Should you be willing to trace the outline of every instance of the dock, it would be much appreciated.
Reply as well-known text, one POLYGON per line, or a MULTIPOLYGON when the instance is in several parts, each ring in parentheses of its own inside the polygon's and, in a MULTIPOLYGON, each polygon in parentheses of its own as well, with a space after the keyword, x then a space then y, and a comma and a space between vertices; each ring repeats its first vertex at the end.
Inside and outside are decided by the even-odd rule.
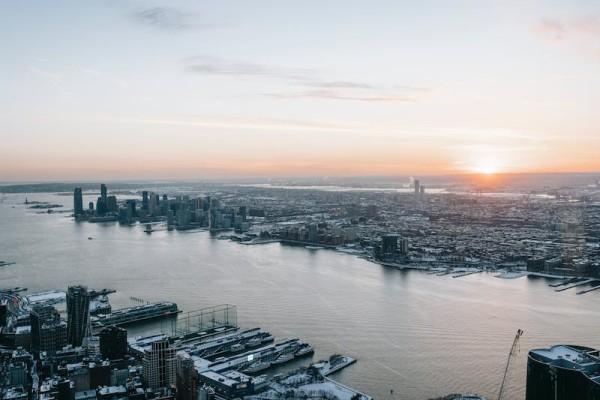
POLYGON ((457 274, 452 276, 452 278, 458 278, 466 276, 483 272, 484 271, 479 270, 477 271, 467 271, 461 272, 457 274))
POLYGON ((595 286, 589 289, 585 289, 580 291, 575 294, 579 295, 584 294, 592 291, 600 289, 600 284, 597 286, 595 286))
POLYGON ((88 294, 90 298, 94 298, 96 297, 103 296, 111 294, 116 293, 116 291, 117 290, 104 288, 105 289, 101 289, 95 290, 93 289, 88 291, 88 294))
POLYGON ((598 280, 595 279, 585 279, 587 280, 576 282, 578 283, 574 283, 565 287, 559 288, 560 289, 555 289, 556 292, 559 292, 567 290, 572 288, 589 284, 594 282, 598 280))
POLYGON ((15 294, 27 291, 29 289, 21 287, 16 287, 14 288, 0 289, 0 293, 13 294, 15 294))
POLYGON ((156 319, 172 317, 181 312, 175 303, 169 302, 160 302, 147 304, 121 309, 114 311, 110 314, 101 314, 91 317, 91 321, 94 332, 99 331, 105 327, 111 325, 121 326, 153 319, 156 319))
POLYGON ((569 284, 578 282, 584 279, 585 278, 573 277, 575 278, 571 278, 560 281, 562 282, 551 284, 548 285, 551 287, 557 287, 567 285, 569 284))

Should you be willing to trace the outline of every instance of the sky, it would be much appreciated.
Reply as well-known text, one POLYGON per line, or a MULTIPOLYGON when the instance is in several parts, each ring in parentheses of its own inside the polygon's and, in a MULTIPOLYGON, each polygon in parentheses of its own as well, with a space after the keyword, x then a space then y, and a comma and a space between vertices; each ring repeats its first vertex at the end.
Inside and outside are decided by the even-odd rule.
POLYGON ((600 172, 600 1, 487 1, 310 0, 234 1, 23 1, 3 2, 0 27, 0 181, 83 179, 196 179, 230 177, 432 175, 461 173, 600 172))

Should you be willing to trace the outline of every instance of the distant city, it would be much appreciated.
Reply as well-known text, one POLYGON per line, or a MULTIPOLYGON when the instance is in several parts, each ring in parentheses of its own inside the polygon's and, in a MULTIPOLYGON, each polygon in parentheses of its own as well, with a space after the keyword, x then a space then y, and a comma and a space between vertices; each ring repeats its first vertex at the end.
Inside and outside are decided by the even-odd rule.
MULTIPOLYGON (((427 274, 457 278, 489 272, 502 279, 517 279, 532 276, 548 278, 556 292, 575 291, 579 296, 600 289, 600 185, 597 180, 576 188, 555 188, 543 193, 458 193, 429 191, 420 179, 415 179, 398 191, 328 190, 237 185, 212 186, 204 191, 119 189, 112 193, 105 184, 99 184, 99 192, 73 188, 73 210, 60 210, 62 205, 25 199, 26 206, 40 214, 57 213, 72 214, 74 224, 94 223, 141 227, 147 235, 162 231, 209 231, 213 238, 257 246, 275 242, 312 251, 339 251, 392 269, 420 270, 427 274), (97 198, 85 205, 84 198, 97 198)), ((0 339, 2 399, 22 400, 205 399, 310 399, 370 400, 371 396, 328 377, 360 360, 340 353, 316 362, 302 361, 314 354, 314 348, 300 338, 277 340, 269 332, 257 327, 239 327, 236 305, 224 304, 193 310, 181 310, 176 303, 168 300, 151 302, 130 296, 131 306, 114 310, 109 299, 115 289, 91 289, 82 285, 71 285, 64 291, 54 289, 25 295, 26 287, 5 288, 0 291, 0 339), (161 331, 139 336, 128 335, 128 327, 160 320, 161 331), (295 366, 278 372, 288 364, 295 366)), ((583 344, 557 344, 551 347, 528 350, 526 399, 600 399, 600 352, 583 344)), ((504 387, 523 333, 519 328, 511 349, 507 340, 507 363, 498 398, 506 398, 504 387)), ((443 399, 484 399, 476 394, 451 394, 443 399)), ((390 397, 403 395, 390 390, 390 397)))
POLYGON ((466 274, 489 270, 500 270, 505 278, 515 278, 528 274, 581 278, 568 281, 579 286, 600 283, 600 231, 600 181, 577 189, 555 189, 540 194, 428 193, 419 179, 413 179, 410 191, 398 192, 339 191, 335 192, 314 190, 241 187, 222 188, 217 192, 204 196, 177 195, 173 197, 144 190, 138 198, 110 196, 106 185, 100 184, 100 198, 84 207, 82 188, 74 188, 73 212, 75 221, 104 222, 118 221, 122 225, 143 224, 148 235, 157 229, 180 230, 207 229, 213 232, 224 232, 228 238, 244 244, 281 243, 305 246, 310 249, 328 248, 356 255, 391 267, 421 269, 442 274, 466 274))

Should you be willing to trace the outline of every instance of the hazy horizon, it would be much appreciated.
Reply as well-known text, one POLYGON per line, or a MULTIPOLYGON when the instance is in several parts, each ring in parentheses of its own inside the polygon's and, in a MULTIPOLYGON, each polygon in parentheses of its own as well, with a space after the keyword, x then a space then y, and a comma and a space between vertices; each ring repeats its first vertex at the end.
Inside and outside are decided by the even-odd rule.
POLYGON ((383 0, 368 4, 352 1, 307 2, 155 1, 106 1, 8 2, 0 18, 1 47, 4 57, 0 69, 0 182, 121 179, 126 180, 283 178, 313 176, 368 176, 591 172, 600 172, 600 73, 600 5, 590 1, 516 1, 398 2, 383 0))

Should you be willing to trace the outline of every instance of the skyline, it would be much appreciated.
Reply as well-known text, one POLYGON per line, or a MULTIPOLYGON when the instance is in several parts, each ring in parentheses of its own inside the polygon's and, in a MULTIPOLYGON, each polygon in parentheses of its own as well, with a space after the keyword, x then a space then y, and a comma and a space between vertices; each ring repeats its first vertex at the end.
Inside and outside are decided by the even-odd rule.
POLYGON ((128 179, 189 179, 247 177, 487 174, 553 172, 600 172, 600 117, 593 106, 600 103, 600 7, 590 1, 536 1, 526 5, 511 1, 399 4, 382 0, 366 8, 362 3, 336 1, 295 4, 263 1, 250 4, 229 2, 184 2, 156 3, 103 1, 84 3, 64 1, 57 3, 8 3, 0 25, 5 60, 0 67, 0 122, 3 144, 0 150, 0 181, 128 179))

